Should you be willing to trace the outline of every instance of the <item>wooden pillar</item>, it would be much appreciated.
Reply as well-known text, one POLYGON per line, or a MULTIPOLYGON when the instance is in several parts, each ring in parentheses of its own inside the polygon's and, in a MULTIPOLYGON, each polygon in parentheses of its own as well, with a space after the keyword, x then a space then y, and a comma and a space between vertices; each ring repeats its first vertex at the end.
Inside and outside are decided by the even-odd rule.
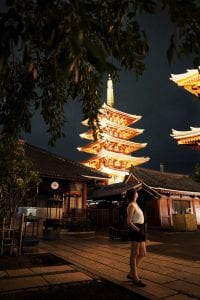
POLYGON ((87 183, 85 182, 83 183, 82 192, 82 209, 86 208, 86 203, 87 205, 86 201, 87 203, 87 183))
POLYGON ((171 200, 170 195, 167 199, 167 206, 168 210, 169 222, 169 226, 172 227, 172 219, 170 207, 171 205, 171 200))

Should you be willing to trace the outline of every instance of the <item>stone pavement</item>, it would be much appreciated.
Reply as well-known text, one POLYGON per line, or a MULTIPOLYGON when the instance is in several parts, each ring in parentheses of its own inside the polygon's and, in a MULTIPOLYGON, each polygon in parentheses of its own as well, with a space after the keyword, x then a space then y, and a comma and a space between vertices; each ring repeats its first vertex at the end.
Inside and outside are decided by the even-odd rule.
MULTIPOLYGON (((93 280, 95 278, 102 278, 108 280, 149 299, 179 299, 183 300, 188 299, 200 299, 200 260, 192 260, 173 257, 149 252, 147 257, 142 261, 139 271, 141 276, 147 285, 145 288, 140 288, 133 285, 126 277, 129 270, 129 251, 130 247, 129 243, 118 241, 120 240, 110 241, 107 235, 87 237, 75 237, 65 235, 60 240, 52 241, 47 241, 41 240, 38 251, 45 252, 49 252, 71 263, 71 265, 66 265, 50 267, 0 271, 0 293, 4 294, 23 289, 46 288, 51 285, 72 282, 93 280)), ((150 240, 149 245, 155 242, 150 240)))

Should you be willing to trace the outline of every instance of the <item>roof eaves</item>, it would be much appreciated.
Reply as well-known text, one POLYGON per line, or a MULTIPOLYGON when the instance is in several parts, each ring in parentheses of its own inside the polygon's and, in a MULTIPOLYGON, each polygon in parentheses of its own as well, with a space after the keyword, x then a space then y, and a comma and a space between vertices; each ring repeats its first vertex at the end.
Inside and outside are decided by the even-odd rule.
POLYGON ((200 190, 199 192, 189 191, 183 190, 171 189, 165 188, 155 187, 153 188, 160 191, 160 193, 167 193, 176 194, 180 195, 179 194, 191 196, 200 196, 200 190))

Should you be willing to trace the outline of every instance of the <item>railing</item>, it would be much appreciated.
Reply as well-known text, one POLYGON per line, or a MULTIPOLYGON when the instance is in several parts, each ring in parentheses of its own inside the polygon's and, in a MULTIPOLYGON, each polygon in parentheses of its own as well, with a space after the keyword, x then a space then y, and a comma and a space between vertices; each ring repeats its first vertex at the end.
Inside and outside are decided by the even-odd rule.
POLYGON ((111 225, 117 225, 120 223, 119 208, 112 208, 111 210, 107 209, 93 208, 89 208, 85 209, 75 209, 73 210, 68 214, 64 216, 61 222, 61 226, 64 228, 69 228, 72 223, 80 222, 82 221, 83 223, 88 221, 89 220, 91 228, 92 227, 103 227, 111 225))

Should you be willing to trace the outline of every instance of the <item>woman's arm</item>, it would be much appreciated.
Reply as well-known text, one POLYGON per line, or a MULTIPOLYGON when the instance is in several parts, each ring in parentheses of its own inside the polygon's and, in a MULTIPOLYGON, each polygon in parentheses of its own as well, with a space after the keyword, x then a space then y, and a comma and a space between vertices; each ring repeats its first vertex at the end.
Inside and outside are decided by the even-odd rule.
POLYGON ((127 219, 127 224, 134 229, 134 230, 139 232, 140 230, 133 222, 133 215, 135 210, 135 206, 136 205, 132 204, 128 206, 127 219))

